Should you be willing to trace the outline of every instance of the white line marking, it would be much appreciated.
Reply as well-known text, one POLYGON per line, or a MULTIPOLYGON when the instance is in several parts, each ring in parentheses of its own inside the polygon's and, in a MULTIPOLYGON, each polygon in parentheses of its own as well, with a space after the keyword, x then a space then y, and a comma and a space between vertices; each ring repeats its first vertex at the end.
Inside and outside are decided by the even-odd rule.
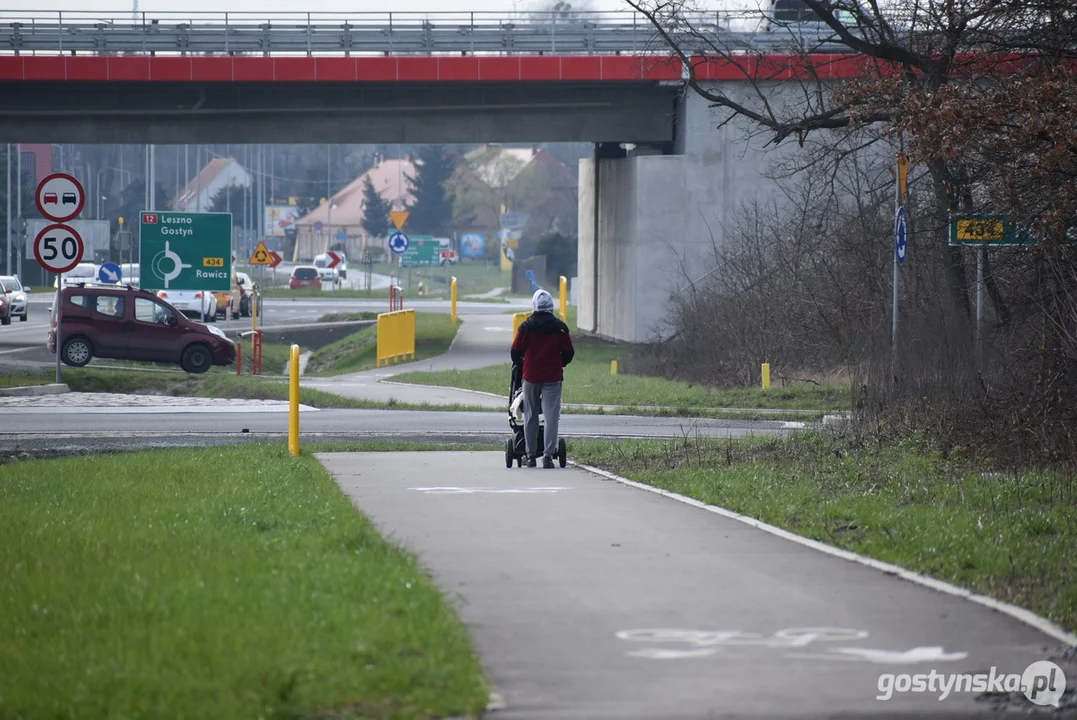
POLYGON ((839 549, 811 539, 803 537, 755 519, 669 491, 633 481, 601 469, 569 460, 572 465, 600 476, 635 488, 658 494, 743 523, 787 540, 835 557, 858 563, 932 589, 977 603, 1007 615, 1034 628, 1055 639, 1070 645, 1077 645, 1077 636, 1046 619, 1026 609, 985 596, 937 579, 888 563, 869 558, 850 551, 839 549))
POLYGON ((425 494, 469 494, 476 493, 499 494, 548 494, 563 490, 573 489, 568 487, 543 487, 521 488, 477 487, 413 487, 408 490, 421 491, 425 494))

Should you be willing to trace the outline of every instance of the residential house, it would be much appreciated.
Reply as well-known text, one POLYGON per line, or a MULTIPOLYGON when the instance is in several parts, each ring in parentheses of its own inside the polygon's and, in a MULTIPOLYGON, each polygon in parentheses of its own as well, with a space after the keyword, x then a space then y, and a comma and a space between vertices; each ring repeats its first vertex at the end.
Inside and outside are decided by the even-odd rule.
POLYGON ((228 186, 250 187, 253 177, 239 162, 232 158, 215 158, 208 163, 177 195, 170 203, 170 210, 182 212, 209 212, 216 194, 228 186))
POLYGON ((464 155, 455 175, 449 184, 454 206, 454 224, 457 230, 485 233, 491 257, 499 251, 495 247, 501 225, 502 211, 527 218, 520 234, 518 253, 521 257, 529 256, 538 240, 545 233, 556 230, 569 235, 575 235, 578 222, 578 174, 546 150, 538 147, 508 148, 498 145, 484 145, 464 155))
POLYGON ((341 244, 348 257, 358 259, 363 257, 367 247, 385 248, 386 238, 371 238, 361 226, 365 213, 364 192, 365 183, 368 177, 378 193, 392 209, 402 209, 413 201, 406 178, 415 175, 416 169, 411 156, 401 159, 378 158, 375 165, 305 216, 296 221, 296 241, 292 262, 311 262, 316 255, 326 252, 334 245, 341 244))

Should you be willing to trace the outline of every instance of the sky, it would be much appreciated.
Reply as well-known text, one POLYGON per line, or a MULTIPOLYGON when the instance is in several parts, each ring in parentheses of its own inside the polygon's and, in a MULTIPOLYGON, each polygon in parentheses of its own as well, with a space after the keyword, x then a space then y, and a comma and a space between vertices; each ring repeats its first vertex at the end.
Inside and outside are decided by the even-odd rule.
MULTIPOLYGON (((507 14, 537 9, 549 4, 538 0, 393 0, 389 3, 366 0, 347 2, 340 0, 260 0, 253 2, 246 0, 138 0, 138 11, 251 12, 385 12, 391 4, 393 12, 459 12, 482 11, 502 12, 507 14)), ((7 0, 2 4, 5 10, 32 11, 53 10, 76 11, 103 11, 126 12, 132 9, 135 0, 45 0, 7 0)), ((604 11, 629 9, 624 0, 579 0, 571 3, 577 7, 604 11)))

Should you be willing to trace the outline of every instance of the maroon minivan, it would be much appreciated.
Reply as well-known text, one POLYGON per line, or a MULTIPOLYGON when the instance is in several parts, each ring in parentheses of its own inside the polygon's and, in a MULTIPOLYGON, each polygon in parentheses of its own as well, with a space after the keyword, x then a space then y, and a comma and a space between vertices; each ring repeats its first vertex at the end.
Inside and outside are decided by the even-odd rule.
MULTIPOLYGON (((82 367, 94 357, 175 363, 190 373, 204 373, 213 365, 233 365, 236 357, 235 345, 220 329, 192 321, 149 291, 128 287, 109 285, 96 286, 83 283, 62 289, 62 337, 61 360, 69 366, 82 367)), ((49 352, 56 352, 56 310, 54 306, 48 342, 49 352)))

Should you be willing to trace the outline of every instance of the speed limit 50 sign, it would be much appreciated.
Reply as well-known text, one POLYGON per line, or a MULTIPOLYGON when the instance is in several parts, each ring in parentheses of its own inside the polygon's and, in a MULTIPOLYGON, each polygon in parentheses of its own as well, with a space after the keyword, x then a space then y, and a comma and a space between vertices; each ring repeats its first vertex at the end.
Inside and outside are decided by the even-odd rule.
POLYGON ((84 241, 76 230, 64 224, 53 224, 43 228, 35 238, 33 249, 36 260, 45 270, 55 273, 62 273, 67 272, 77 266, 82 259, 84 252, 84 241))

